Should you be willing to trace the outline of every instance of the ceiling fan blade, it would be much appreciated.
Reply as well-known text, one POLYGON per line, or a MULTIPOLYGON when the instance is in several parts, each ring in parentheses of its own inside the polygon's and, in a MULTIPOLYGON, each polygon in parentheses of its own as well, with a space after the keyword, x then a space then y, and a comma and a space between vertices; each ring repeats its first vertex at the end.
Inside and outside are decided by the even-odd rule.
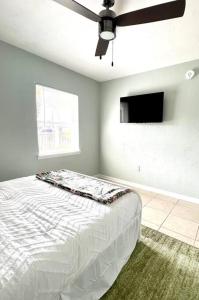
POLYGON ((77 13, 91 20, 96 22, 100 22, 101 21, 101 17, 96 14, 82 5, 77 2, 73 0, 53 0, 56 2, 77 13))
POLYGON ((106 53, 108 48, 109 42, 108 40, 105 40, 99 37, 99 38, 96 51, 95 56, 104 56, 106 53))
POLYGON ((175 1, 174 1, 157 5, 146 8, 131 12, 127 13, 121 15, 116 17, 116 22, 117 26, 127 26, 141 24, 159 21, 175 18, 180 17, 182 17, 184 14, 186 4, 186 0, 177 0, 175 1))

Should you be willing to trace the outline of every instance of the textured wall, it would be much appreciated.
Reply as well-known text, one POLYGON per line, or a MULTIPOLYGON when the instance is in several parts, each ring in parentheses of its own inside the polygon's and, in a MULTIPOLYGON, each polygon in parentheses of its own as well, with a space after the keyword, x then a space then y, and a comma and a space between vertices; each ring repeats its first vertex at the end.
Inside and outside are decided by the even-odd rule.
POLYGON ((107 175, 174 192, 195 197, 199 197, 199 93, 199 74, 192 81, 185 81, 184 76, 186 71, 193 68, 198 72, 199 64, 199 60, 188 63, 136 75, 120 79, 107 82, 101 84, 101 148, 100 152, 101 160, 101 173, 107 175), (158 91, 165 91, 165 99, 164 122, 160 124, 120 124, 120 97, 125 96, 158 91))
POLYGON ((98 108, 99 84, 93 80, 85 77, 19 49, 4 43, 0 41, 0 181, 4 180, 33 174, 41 170, 46 170, 62 168, 66 168, 89 174, 94 174, 98 173, 99 161, 99 146, 98 142, 99 138, 99 122, 98 108), (35 86, 36 83, 77 94, 79 98, 80 141, 81 155, 70 156, 59 158, 53 158, 41 160, 37 160, 37 136, 35 86))

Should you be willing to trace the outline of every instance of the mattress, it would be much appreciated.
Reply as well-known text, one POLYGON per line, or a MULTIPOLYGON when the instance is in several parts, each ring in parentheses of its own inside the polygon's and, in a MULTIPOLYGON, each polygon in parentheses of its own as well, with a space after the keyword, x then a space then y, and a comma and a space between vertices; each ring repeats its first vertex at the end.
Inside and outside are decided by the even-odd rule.
POLYGON ((139 237, 141 213, 141 202, 138 195, 132 192, 121 197, 110 205, 104 205, 90 199, 65 191, 41 181, 32 176, 0 183, 0 300, 74 300, 78 299, 92 300, 99 299, 110 287, 133 250, 139 237))

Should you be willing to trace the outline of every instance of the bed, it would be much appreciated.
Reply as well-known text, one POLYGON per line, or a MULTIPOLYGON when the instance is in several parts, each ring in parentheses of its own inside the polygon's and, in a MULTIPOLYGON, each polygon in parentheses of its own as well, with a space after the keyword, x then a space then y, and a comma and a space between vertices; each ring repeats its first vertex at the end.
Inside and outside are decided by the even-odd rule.
POLYGON ((111 204, 106 205, 59 188, 39 180, 34 176, 30 176, 0 183, 0 300, 98 300, 110 288, 134 249, 140 233, 141 210, 142 210, 140 198, 136 193, 130 192, 122 196, 111 204))

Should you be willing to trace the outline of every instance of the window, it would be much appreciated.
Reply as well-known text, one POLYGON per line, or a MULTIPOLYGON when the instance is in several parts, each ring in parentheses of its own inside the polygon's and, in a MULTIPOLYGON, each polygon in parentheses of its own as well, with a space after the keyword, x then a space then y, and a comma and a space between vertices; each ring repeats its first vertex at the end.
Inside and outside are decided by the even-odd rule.
POLYGON ((78 96, 68 93, 40 85, 36 85, 36 93, 37 115, 38 146, 39 150, 39 157, 60 156, 64 154, 75 153, 79 153, 79 132, 78 109, 78 96))

